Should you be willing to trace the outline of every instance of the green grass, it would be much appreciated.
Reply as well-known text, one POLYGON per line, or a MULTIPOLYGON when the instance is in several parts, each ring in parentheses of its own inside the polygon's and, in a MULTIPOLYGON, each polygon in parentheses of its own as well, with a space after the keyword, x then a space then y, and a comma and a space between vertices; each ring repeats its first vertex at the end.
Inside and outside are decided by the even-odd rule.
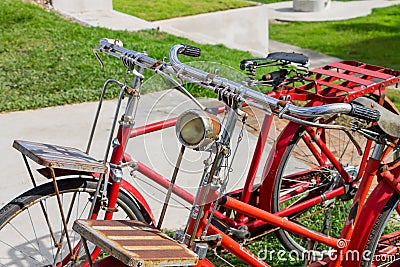
MULTIPOLYGON (((278 2, 283 2, 288 0, 227 0, 166 0, 149 1, 129 0, 113 0, 113 6, 115 10, 141 18, 150 21, 154 21, 172 18, 205 13, 225 10, 261 4, 268 4, 278 2)), ((352 0, 337 0, 340 1, 354 1, 352 0)))
POLYGON ((143 19, 152 21, 191 15, 218 11, 254 5, 251 2, 243 0, 187 0, 183 1, 179 0, 164 0, 150 1, 128 0, 113 0, 113 6, 115 10, 138 17, 143 19))
POLYGON ((294 22, 286 24, 270 24, 269 35, 270 39, 272 39, 320 52, 325 54, 345 59, 357 60, 389 68, 400 69, 400 53, 397 52, 400 45, 400 5, 396 6, 373 10, 372 14, 368 16, 344 21, 328 22, 294 22))
MULTIPOLYGON (((239 60, 251 56, 247 53, 229 49, 223 46, 199 45, 185 39, 154 31, 145 31, 133 33, 96 28, 90 28, 66 21, 51 12, 46 12, 38 7, 15 0, 2 0, 0 6, 0 112, 38 108, 42 107, 98 100, 101 86, 106 79, 112 77, 123 79, 125 69, 118 60, 102 55, 106 68, 101 70, 97 61, 91 51, 100 38, 106 37, 120 39, 124 41, 126 47, 141 50, 146 50, 150 56, 161 59, 168 54, 169 48, 175 43, 187 43, 201 47, 203 53, 201 60, 218 62, 228 65, 237 67, 239 60)), ((306 41, 303 35, 307 36, 308 43, 316 46, 307 47, 324 53, 323 49, 334 50, 326 44, 318 44, 319 40, 325 38, 321 33, 325 27, 331 27, 328 32, 338 29, 359 38, 355 29, 365 32, 372 31, 371 38, 377 42, 370 45, 372 52, 376 54, 370 60, 361 56, 356 59, 390 67, 397 68, 396 61, 388 61, 399 57, 391 43, 386 45, 391 47, 386 49, 383 45, 388 39, 379 40, 383 33, 398 45, 399 20, 393 15, 400 9, 392 8, 384 9, 370 17, 364 22, 365 18, 348 22, 328 23, 316 23, 320 28, 314 34, 311 24, 294 23, 289 25, 271 25, 271 37, 278 39, 290 34, 290 28, 297 33, 291 38, 287 38, 286 42, 306 41), (379 58, 380 53, 389 55, 383 65, 372 60, 379 58), (377 26, 371 23, 367 24, 368 20, 378 22, 377 26), (381 45, 381 50, 372 46, 381 45), (279 35, 278 31, 288 31, 279 35)), ((273 235, 269 235, 259 242, 252 243, 248 248, 257 254, 261 249, 269 251, 283 249, 273 235)), ((345 57, 335 53, 346 53, 346 45, 340 46, 341 40, 333 42, 334 38, 332 34, 327 43, 336 44, 336 49, 342 51, 333 51, 330 55, 354 59, 353 55, 345 57)), ((247 266, 230 255, 226 255, 228 259, 233 261, 236 266, 247 266)), ((106 97, 111 98, 116 97, 117 89, 109 90, 106 97)), ((281 262, 274 257, 274 266, 287 266, 287 262, 281 262)), ((354 45, 359 50, 367 49, 354 45)), ((304 47, 308 46, 298 43, 293 43, 304 47)), ((152 73, 146 73, 148 77, 152 73)), ((226 265, 221 262, 221 266, 226 265)))
MULTIPOLYGON (((343 21, 329 22, 294 22, 283 24, 270 24, 269 31, 269 38, 287 43, 343 59, 355 60, 389 68, 400 70, 400 53, 398 53, 398 47, 400 47, 400 5, 373 10, 372 14, 368 16, 343 21)), ((387 95, 395 104, 400 110, 400 92, 392 90, 387 90, 387 95)))
MULTIPOLYGON (((102 85, 106 79, 111 78, 124 79, 125 69, 120 61, 105 55, 101 55, 106 65, 103 71, 92 52, 92 48, 104 37, 123 40, 125 47, 141 51, 145 50, 151 56, 158 59, 168 56, 169 49, 173 44, 184 43, 199 46, 203 52, 201 60, 218 62, 238 68, 238 63, 241 59, 251 56, 247 53, 229 49, 223 46, 201 45, 196 44, 186 39, 154 31, 145 31, 133 33, 84 26, 64 20, 54 13, 45 11, 34 5, 24 3, 18 0, 2 0, 0 6, 0 112, 17 110, 34 109, 43 107, 98 100, 102 85)), ((108 91, 106 98, 114 98, 117 94, 117 89, 108 91)), ((181 57, 182 60, 193 61, 192 58, 181 57)), ((153 75, 149 71, 146 76, 153 75)))
MULTIPOLYGON (((264 4, 270 4, 280 2, 288 2, 288 0, 256 0, 253 2, 256 2, 264 4)), ((347 2, 354 1, 358 1, 356 0, 335 0, 334 1, 347 2)))

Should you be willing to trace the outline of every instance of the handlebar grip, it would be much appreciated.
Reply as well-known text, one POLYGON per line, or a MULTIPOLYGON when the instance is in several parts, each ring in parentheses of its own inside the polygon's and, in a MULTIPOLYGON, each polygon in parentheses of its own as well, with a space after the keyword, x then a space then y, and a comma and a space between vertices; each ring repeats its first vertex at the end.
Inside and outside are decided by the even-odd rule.
POLYGON ((378 121, 380 117, 380 113, 378 110, 370 109, 358 104, 350 103, 352 107, 352 108, 349 114, 350 116, 369 121, 377 122, 378 121))
POLYGON ((250 60, 246 59, 244 61, 243 59, 240 63, 240 69, 243 70, 244 70, 249 67, 252 68, 254 64, 254 62, 250 60))
POLYGON ((179 53, 187 56, 195 57, 199 57, 201 54, 201 50, 200 48, 188 45, 183 45, 184 47, 178 51, 179 53))

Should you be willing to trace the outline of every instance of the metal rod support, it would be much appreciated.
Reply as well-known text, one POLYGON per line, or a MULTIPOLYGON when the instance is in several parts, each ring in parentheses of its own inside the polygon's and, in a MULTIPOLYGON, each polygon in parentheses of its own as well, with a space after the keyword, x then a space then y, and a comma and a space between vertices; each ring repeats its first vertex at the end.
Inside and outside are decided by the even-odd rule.
POLYGON ((171 180, 166 196, 164 203, 157 226, 158 229, 161 229, 161 226, 163 222, 168 205, 171 196, 172 190, 175 184, 177 175, 178 174, 182 159, 184 154, 185 148, 186 147, 182 145, 181 148, 173 174, 171 180))
MULTIPOLYGON (((49 218, 43 203, 41 199, 40 202, 39 202, 44 216, 53 241, 55 245, 59 246, 53 230, 51 226, 49 218)), ((33 174, 26 156, 23 154, 22 153, 23 159, 24 161, 31 179, 32 183, 34 187, 37 187, 36 181, 35 180, 33 174)))
POLYGON ((53 183, 57 198, 57 200, 62 221, 65 232, 65 236, 66 236, 71 258, 72 259, 74 258, 73 249, 71 243, 70 237, 68 231, 67 225, 65 217, 63 210, 62 203, 58 186, 55 174, 53 167, 50 166, 49 168, 53 179, 53 183))

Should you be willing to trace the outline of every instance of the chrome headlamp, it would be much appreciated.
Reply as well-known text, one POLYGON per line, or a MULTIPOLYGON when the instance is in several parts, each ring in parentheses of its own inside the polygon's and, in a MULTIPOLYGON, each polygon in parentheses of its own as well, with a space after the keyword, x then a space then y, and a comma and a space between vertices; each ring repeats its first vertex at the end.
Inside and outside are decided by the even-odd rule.
POLYGON ((189 148, 200 150, 205 150, 210 143, 214 141, 217 137, 220 131, 221 127, 220 123, 218 119, 215 115, 199 110, 195 109, 191 109, 184 112, 178 117, 176 124, 176 134, 181 144, 189 148))

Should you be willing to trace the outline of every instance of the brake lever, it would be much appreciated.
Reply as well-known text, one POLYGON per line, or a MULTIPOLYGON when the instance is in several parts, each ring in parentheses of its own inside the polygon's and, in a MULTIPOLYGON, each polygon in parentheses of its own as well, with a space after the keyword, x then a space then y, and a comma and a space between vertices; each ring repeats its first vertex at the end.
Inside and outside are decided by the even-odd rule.
POLYGON ((100 51, 100 49, 96 47, 93 49, 93 52, 96 58, 100 64, 102 69, 104 69, 104 64, 102 60, 97 51, 100 51))

